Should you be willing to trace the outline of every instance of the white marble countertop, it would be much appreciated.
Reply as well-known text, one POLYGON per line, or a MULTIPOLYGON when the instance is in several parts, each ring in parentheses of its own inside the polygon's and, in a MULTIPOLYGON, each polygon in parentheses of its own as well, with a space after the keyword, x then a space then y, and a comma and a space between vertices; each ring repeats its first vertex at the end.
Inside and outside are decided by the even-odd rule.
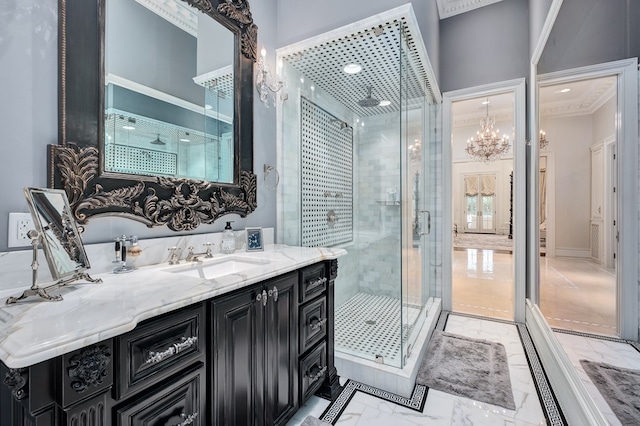
POLYGON ((267 245, 262 252, 239 252, 229 255, 216 254, 212 259, 204 259, 198 264, 184 261, 177 265, 162 264, 142 267, 128 274, 103 273, 92 277, 104 280, 99 284, 78 282, 52 292, 63 295, 64 301, 51 302, 33 297, 13 305, 3 304, 7 297, 19 295, 14 290, 0 292, 0 359, 10 368, 26 367, 74 350, 123 334, 135 328, 139 322, 282 274, 323 260, 334 259, 346 254, 345 250, 337 248, 309 248, 278 245, 267 245), (239 262, 245 261, 250 264, 247 269, 211 279, 199 277, 201 267, 234 259, 239 262))

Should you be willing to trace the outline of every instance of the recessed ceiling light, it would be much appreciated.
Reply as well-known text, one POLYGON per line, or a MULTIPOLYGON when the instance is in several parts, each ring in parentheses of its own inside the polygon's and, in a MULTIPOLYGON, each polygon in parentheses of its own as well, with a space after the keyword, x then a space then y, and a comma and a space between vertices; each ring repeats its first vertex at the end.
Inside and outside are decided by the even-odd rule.
POLYGON ((183 142, 190 142, 190 139, 184 138, 180 138, 180 141, 183 142))
POLYGON ((359 73, 362 69, 362 67, 358 64, 354 63, 350 63, 343 68, 343 71, 348 74, 355 74, 359 73))
POLYGON ((391 101, 387 100, 382 100, 379 102, 379 106, 383 107, 388 106, 391 104, 391 101))
POLYGON ((490 103, 490 101, 488 100, 486 100, 481 103, 482 105, 486 105, 490 103))
POLYGON ((135 127, 130 125, 126 125, 122 127, 124 128, 122 129, 129 130, 135 130, 135 127))
POLYGON ((560 90, 559 90, 554 93, 566 93, 571 91, 571 88, 565 88, 560 90))

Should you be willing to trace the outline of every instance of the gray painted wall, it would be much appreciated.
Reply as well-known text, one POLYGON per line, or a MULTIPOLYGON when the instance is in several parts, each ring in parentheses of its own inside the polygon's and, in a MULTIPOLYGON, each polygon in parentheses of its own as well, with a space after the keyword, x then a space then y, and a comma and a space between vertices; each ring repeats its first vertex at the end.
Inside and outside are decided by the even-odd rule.
POLYGON ((437 79, 439 80, 439 36, 438 32, 439 20, 437 6, 435 0, 420 0, 416 1, 398 0, 327 0, 323 1, 309 0, 278 0, 278 26, 277 39, 278 47, 283 47, 375 15, 388 10, 408 3, 412 4, 429 57, 437 79))
POLYGON ((105 42, 106 56, 105 71, 199 105, 202 105, 204 100, 204 90, 192 80, 196 73, 197 51, 197 39, 133 0, 109 0, 106 4, 107 23, 106 28, 107 37, 105 42))
POLYGON ((7 0, 0 2, 0 112, 0 126, 3 130, 2 143, 3 154, 0 158, 0 200, 0 250, 5 250, 7 243, 8 212, 27 212, 28 208, 22 190, 26 186, 44 186, 46 182, 46 144, 57 142, 57 39, 58 0, 27 1, 17 0, 7 0))
POLYGON ((640 56, 640 0, 564 0, 538 65, 538 72, 541 74, 595 64, 603 63, 627 58, 640 56))
POLYGON ((444 92, 496 82, 526 77, 529 73, 529 41, 527 29, 529 25, 528 0, 506 0, 442 20, 440 24, 440 90, 444 92))
MULTIPOLYGON (((0 251, 7 251, 8 213, 29 211, 21 188, 27 186, 45 187, 47 183, 46 174, 46 144, 57 143, 58 133, 57 121, 58 107, 58 44, 57 30, 58 0, 1 0, 0 5, 0 112, 0 127, 3 131, 2 140, 3 154, 0 158, 0 178, 3 183, 0 192, 0 251)), ((240 229, 246 226, 275 227, 275 193, 264 189, 262 168, 265 163, 275 165, 276 149, 275 107, 267 109, 257 101, 254 107, 254 169, 258 178, 258 209, 247 218, 241 219, 236 215, 227 215, 214 224, 199 227, 196 233, 217 232, 223 229, 225 220, 235 220, 234 227, 240 229)), ((135 234, 143 238, 151 238, 177 235, 165 227, 151 229, 133 220, 109 217, 92 219, 87 226, 83 240, 89 243, 109 241, 119 234, 135 234)), ((259 42, 271 52, 275 52, 276 40, 276 0, 263 0, 251 3, 253 17, 259 28, 259 42)))

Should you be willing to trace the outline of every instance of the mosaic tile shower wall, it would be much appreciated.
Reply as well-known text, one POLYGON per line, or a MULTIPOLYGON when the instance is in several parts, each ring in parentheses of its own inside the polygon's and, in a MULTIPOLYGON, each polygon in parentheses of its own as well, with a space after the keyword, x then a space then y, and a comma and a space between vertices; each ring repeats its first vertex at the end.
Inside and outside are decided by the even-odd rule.
POLYGON ((401 214, 400 195, 401 191, 400 168, 400 144, 397 112, 363 119, 365 124, 359 130, 357 153, 358 172, 357 176, 358 200, 357 218, 359 242, 358 246, 359 260, 358 281, 361 292, 391 297, 400 298, 401 266, 401 214))
POLYGON ((301 99, 301 142, 302 238, 302 245, 311 247, 320 246, 329 247, 353 241, 353 170, 352 166, 353 150, 353 128, 305 98, 301 99))

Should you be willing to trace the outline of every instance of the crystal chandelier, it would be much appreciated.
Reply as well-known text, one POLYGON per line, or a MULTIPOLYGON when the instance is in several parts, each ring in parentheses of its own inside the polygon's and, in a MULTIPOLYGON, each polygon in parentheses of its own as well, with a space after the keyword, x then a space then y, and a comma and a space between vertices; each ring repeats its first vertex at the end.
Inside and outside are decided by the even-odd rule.
POLYGON ((539 141, 539 148, 540 150, 544 149, 548 146, 549 142, 546 137, 546 132, 545 132, 542 130, 540 130, 539 141))
POLYGON ((467 140, 467 144, 465 150, 470 157, 478 161, 482 161, 486 163, 499 159, 510 149, 509 135, 504 135, 500 136, 499 129, 494 130, 495 123, 495 119, 488 116, 489 102, 487 98, 486 105, 486 117, 481 120, 481 128, 474 137, 467 140))

